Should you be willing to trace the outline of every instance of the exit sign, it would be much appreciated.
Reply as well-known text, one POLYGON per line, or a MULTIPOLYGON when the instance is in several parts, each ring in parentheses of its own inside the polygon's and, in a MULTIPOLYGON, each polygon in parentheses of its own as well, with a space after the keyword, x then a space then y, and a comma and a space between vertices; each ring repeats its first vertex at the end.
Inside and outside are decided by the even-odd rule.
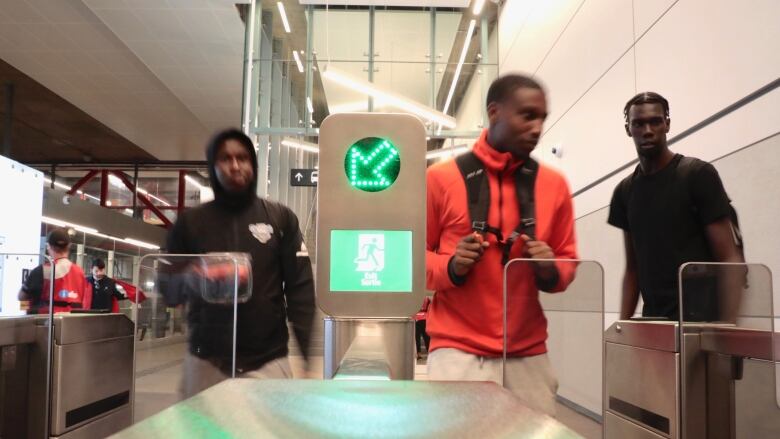
POLYGON ((331 230, 330 290, 334 292, 412 292, 413 257, 412 252, 412 231, 366 230, 331 230))

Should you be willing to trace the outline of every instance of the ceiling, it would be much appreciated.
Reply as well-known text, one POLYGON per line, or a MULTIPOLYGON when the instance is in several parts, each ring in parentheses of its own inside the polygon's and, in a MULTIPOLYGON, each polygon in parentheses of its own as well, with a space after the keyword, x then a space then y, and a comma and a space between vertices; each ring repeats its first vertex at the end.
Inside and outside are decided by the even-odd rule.
MULTIPOLYGON (((77 109, 85 129, 73 139, 62 139, 64 122, 60 128, 40 128, 43 117, 28 116, 14 127, 15 144, 36 146, 39 151, 28 150, 32 161, 61 160, 79 161, 90 158, 102 161, 141 159, 180 160, 203 160, 203 145, 214 130, 240 124, 245 26, 241 16, 248 0, 0 0, 0 59, 27 77, 29 85, 35 82, 52 93, 43 105, 29 107, 49 109, 57 99, 77 109), (49 133, 50 140, 42 140, 40 132, 49 133)), ((388 8, 377 11, 376 20, 374 82, 381 88, 395 91, 424 104, 442 100, 442 91, 449 88, 452 66, 437 68, 433 86, 430 81, 429 34, 428 14, 388 8)), ((320 7, 314 11, 314 55, 319 61, 330 60, 346 71, 367 78, 368 25, 365 11, 333 8, 327 13, 320 7)), ((281 44, 276 55, 288 60, 295 90, 303 88, 303 77, 292 64, 291 51, 304 49, 306 20, 299 0, 284 0, 293 31, 290 35, 282 31, 275 0, 260 0, 263 9, 272 14, 275 39, 281 44)), ((453 62, 460 49, 465 18, 460 11, 437 13, 436 54, 438 63, 453 62)), ((345 106, 364 105, 367 98, 321 80, 315 73, 314 96, 316 120, 345 106)), ((464 87, 471 72, 465 71, 458 88, 464 87)), ((14 100, 20 112, 25 105, 20 99, 14 100)), ((430 6, 429 2, 414 2, 416 7, 430 6)), ((301 89, 297 99, 305 99, 301 89)))
MULTIPOLYGON (((127 140, 97 120, 10 65, 0 60, 0 86, 0 102, 5 102, 9 90, 5 84, 13 84, 13 88, 10 92, 13 103, 11 114, 13 119, 11 126, 11 150, 0 153, 22 162, 63 162, 148 161, 154 158, 145 151, 127 140)), ((5 120, 7 115, 4 111, 4 104, 0 108, 0 119, 5 120)))
POLYGON ((241 1, 231 0, 0 0, 0 58, 157 159, 168 160, 197 160, 203 158, 203 146, 210 133, 219 128, 239 124, 242 80, 243 26, 235 5, 241 1))

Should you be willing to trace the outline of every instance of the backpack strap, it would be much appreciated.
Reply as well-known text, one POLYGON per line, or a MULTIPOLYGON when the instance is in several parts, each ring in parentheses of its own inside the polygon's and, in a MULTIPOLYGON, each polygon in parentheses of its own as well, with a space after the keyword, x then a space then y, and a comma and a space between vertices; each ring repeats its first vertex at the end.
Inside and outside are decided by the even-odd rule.
MULTIPOLYGON (((682 156, 677 165, 677 175, 685 185, 685 190, 690 191, 689 182, 691 176, 700 160, 692 157, 682 156)), ((738 215, 729 198, 729 216, 732 238, 744 261, 744 242, 740 228, 738 215)))
POLYGON ((539 169, 539 163, 529 157, 521 167, 514 173, 517 199, 520 210, 520 223, 508 238, 504 240, 501 230, 488 224, 487 220, 490 202, 490 190, 483 163, 471 152, 458 156, 455 160, 466 185, 467 192, 469 216, 473 230, 483 234, 488 233, 494 234, 502 248, 502 264, 506 264, 509 259, 509 254, 514 243, 520 235, 525 234, 534 239, 536 238, 535 180, 539 169))
POLYGON ((534 160, 529 157, 523 165, 515 173, 515 184, 521 219, 515 231, 518 234, 525 234, 536 240, 535 195, 535 182, 539 168, 539 164, 534 160))
POLYGON ((487 223, 490 201, 490 190, 483 163, 475 156, 473 152, 468 152, 456 157, 455 161, 465 182, 467 193, 469 215, 471 222, 471 226, 474 231, 481 233, 493 233, 497 238, 499 242, 503 242, 503 237, 500 229, 491 226, 487 223))
POLYGON ((532 240, 536 240, 535 195, 535 182, 539 168, 538 162, 529 157, 520 168, 515 171, 515 185, 518 203, 520 211, 520 221, 515 229, 507 239, 502 248, 502 264, 506 264, 509 260, 509 253, 516 240, 523 234, 529 236, 532 240))

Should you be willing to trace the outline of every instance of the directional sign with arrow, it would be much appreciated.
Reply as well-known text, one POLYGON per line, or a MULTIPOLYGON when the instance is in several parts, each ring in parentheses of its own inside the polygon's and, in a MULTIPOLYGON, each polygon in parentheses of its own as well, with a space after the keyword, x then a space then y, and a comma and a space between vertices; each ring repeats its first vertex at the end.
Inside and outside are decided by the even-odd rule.
POLYGON ((317 186, 318 180, 318 169, 291 169, 290 180, 290 186, 317 186))

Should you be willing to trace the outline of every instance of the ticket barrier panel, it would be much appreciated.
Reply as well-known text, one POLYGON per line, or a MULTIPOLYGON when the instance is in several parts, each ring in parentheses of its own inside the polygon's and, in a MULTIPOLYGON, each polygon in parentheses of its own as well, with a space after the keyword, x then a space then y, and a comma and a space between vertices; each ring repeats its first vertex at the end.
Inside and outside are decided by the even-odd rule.
POLYGON ((603 267, 596 261, 555 259, 551 260, 513 259, 506 264, 504 272, 503 365, 503 385, 511 390, 511 383, 506 379, 507 363, 518 353, 512 351, 527 342, 528 334, 538 329, 529 326, 529 310, 540 306, 546 320, 547 337, 546 341, 547 353, 554 374, 558 380, 557 400, 598 421, 602 415, 602 353, 604 280, 603 267))
POLYGON ((605 438, 705 438, 709 439, 730 438, 776 437, 780 434, 780 411, 776 401, 777 389, 775 376, 777 344, 773 329, 771 273, 765 266, 753 264, 686 264, 680 270, 680 321, 663 321, 629 320, 616 322, 605 332, 605 438))
MULTIPOLYGON (((214 253, 200 255, 178 254, 152 254, 141 257, 136 267, 139 287, 143 289, 144 299, 132 304, 135 323, 135 343, 133 396, 133 423, 139 422, 225 379, 241 375, 241 368, 236 366, 237 327, 242 305, 250 301, 253 281, 250 256, 242 253, 214 253), (186 315, 187 323, 176 329, 167 317, 175 313, 186 315), (197 328, 190 327, 189 321, 197 321, 197 328)), ((253 316, 245 313, 247 320, 253 316)))
POLYGON ((0 318, 0 343, 3 349, 2 406, 0 414, 3 437, 91 438, 109 435, 130 425, 130 394, 132 379, 133 328, 130 320, 122 314, 66 314, 53 315, 53 344, 49 347, 49 319, 47 315, 33 315, 0 318), (50 389, 47 393, 47 373, 51 372, 50 389))

